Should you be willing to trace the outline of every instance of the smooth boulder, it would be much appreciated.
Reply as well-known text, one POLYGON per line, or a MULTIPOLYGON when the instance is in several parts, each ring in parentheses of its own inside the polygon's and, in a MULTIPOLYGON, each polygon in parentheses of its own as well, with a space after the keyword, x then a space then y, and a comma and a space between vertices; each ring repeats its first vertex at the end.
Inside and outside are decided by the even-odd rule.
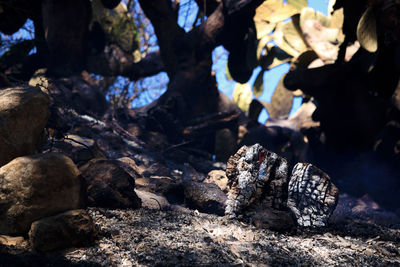
POLYGON ((50 114, 48 107, 50 101, 48 96, 41 91, 39 87, 14 87, 0 90, 0 166, 6 164, 16 157, 34 154, 39 144, 42 137, 42 133, 50 114))
POLYGON ((33 221, 62 212, 72 209, 77 209, 83 206, 84 200, 84 191, 81 185, 80 175, 79 171, 70 158, 58 153, 48 153, 22 157, 17 158, 6 165, 0 168, 0 234, 11 235, 20 234, 24 234, 28 232, 33 221))

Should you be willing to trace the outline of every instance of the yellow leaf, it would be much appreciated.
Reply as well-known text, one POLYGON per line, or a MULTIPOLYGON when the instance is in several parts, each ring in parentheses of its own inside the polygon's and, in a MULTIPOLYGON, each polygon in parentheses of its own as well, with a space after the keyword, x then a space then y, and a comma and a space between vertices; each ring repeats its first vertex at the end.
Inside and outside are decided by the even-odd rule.
POLYGON ((277 118, 283 117, 287 117, 292 107, 293 97, 293 93, 287 89, 286 88, 283 81, 285 76, 283 76, 279 82, 275 90, 271 100, 271 103, 268 103, 266 108, 268 112, 270 118, 274 119, 277 118))
POLYGON ((307 7, 307 0, 287 0, 287 3, 292 6, 298 10, 300 10, 300 12, 303 8, 307 7))
POLYGON ((344 19, 344 12, 343 8, 341 8, 339 9, 334 11, 333 15, 331 16, 330 27, 332 28, 341 29, 343 25, 344 19))
POLYGON ((378 47, 377 37, 376 24, 376 20, 372 8, 368 8, 364 13, 361 18, 358 24, 357 29, 357 38, 363 48, 372 53, 377 51, 378 47))
POLYGON ((289 5, 283 4, 282 2, 278 2, 270 1, 267 0, 256 9, 256 13, 254 17, 254 22, 261 21, 265 21, 269 23, 277 23, 288 18, 289 18, 295 14, 299 11, 293 7, 289 5))
POLYGON ((274 39, 276 44, 283 50, 291 56, 296 57, 300 55, 303 51, 307 50, 307 45, 304 43, 303 38, 296 28, 293 20, 286 22, 282 22, 278 24, 274 32, 274 39))
POLYGON ((268 35, 273 31, 276 25, 275 23, 270 23, 264 20, 258 20, 260 21, 255 21, 255 25, 257 33, 257 39, 259 39, 259 40, 268 35))
POLYGON ((302 29, 304 25, 307 21, 311 20, 315 20, 319 22, 325 27, 329 27, 330 25, 330 19, 319 12, 311 8, 305 8, 301 11, 300 20, 300 25, 302 29))
POLYGON ((234 90, 233 95, 233 100, 243 112, 247 115, 248 113, 250 104, 252 100, 252 93, 249 84, 245 83, 246 84, 237 83, 234 90))

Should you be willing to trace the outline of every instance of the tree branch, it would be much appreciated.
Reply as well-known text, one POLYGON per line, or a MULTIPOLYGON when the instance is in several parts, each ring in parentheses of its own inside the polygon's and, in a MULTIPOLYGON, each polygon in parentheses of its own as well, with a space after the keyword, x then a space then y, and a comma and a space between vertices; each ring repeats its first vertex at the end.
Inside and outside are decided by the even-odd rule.
POLYGON ((180 51, 175 51, 174 46, 174 42, 184 36, 185 34, 184 30, 177 25, 176 17, 170 0, 138 0, 145 14, 150 20, 154 28, 158 41, 160 48, 161 57, 164 63, 167 72, 170 78, 173 77, 176 72, 178 67, 178 63, 177 54, 180 51))
POLYGON ((234 1, 225 0, 217 6, 213 13, 209 16, 207 20, 197 27, 192 32, 201 40, 198 44, 203 49, 212 49, 219 45, 227 43, 235 43, 239 39, 241 40, 248 31, 249 25, 251 25, 255 13, 255 9, 265 0, 240 0, 236 2, 234 1))
POLYGON ((127 54, 116 45, 112 45, 105 48, 104 53, 97 55, 89 56, 87 60, 87 67, 88 71, 105 76, 116 76, 120 75, 128 78, 132 80, 138 80, 138 79, 154 75, 164 70, 164 66, 160 56, 159 50, 149 54, 139 62, 135 63, 131 55, 127 54))

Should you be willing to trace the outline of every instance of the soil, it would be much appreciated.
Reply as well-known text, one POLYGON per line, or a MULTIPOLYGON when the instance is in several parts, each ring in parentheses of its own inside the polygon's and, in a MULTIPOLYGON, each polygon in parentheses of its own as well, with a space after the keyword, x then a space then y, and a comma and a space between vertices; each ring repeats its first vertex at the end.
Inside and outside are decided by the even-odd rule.
POLYGON ((280 233, 264 229, 259 229, 249 224, 219 216, 201 213, 196 210, 188 210, 182 207, 178 210, 159 210, 155 209, 121 210, 94 208, 88 209, 100 231, 99 238, 93 246, 40 254, 29 251, 29 247, 22 248, 0 247, 0 266, 183 266, 206 265, 229 266, 291 266, 295 265, 330 266, 400 266, 400 217, 394 213, 382 210, 366 197, 357 199, 342 194, 340 202, 331 219, 329 227, 320 229, 298 229, 291 232, 280 233))

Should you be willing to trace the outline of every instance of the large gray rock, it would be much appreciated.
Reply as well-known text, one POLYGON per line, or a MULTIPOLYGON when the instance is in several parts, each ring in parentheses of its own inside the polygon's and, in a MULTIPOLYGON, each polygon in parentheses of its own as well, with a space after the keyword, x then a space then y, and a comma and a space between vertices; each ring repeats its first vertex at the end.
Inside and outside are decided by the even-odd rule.
POLYGON ((293 169, 288 188, 289 190, 287 205, 292 211, 296 219, 299 226, 306 227, 323 227, 327 225, 329 217, 331 216, 337 204, 339 195, 339 191, 335 185, 331 181, 328 175, 313 165, 306 163, 297 163, 293 169))
POLYGON ((61 154, 53 153, 41 154, 16 158, 6 165, 0 168, 0 234, 24 234, 28 232, 32 222, 44 217, 51 216, 67 210, 80 208, 84 202, 79 171, 70 158, 61 154))
POLYGON ((97 231, 92 219, 86 211, 87 210, 72 210, 59 214, 55 216, 44 218, 33 223, 29 232, 29 240, 33 249, 39 251, 47 251, 71 247, 74 246, 81 246, 90 245, 94 240, 97 234, 97 231))
POLYGON ((41 139, 42 133, 50 114, 48 107, 49 101, 48 96, 41 91, 39 87, 17 87, 0 90, 0 167, 13 159, 19 156, 34 154, 41 139))

